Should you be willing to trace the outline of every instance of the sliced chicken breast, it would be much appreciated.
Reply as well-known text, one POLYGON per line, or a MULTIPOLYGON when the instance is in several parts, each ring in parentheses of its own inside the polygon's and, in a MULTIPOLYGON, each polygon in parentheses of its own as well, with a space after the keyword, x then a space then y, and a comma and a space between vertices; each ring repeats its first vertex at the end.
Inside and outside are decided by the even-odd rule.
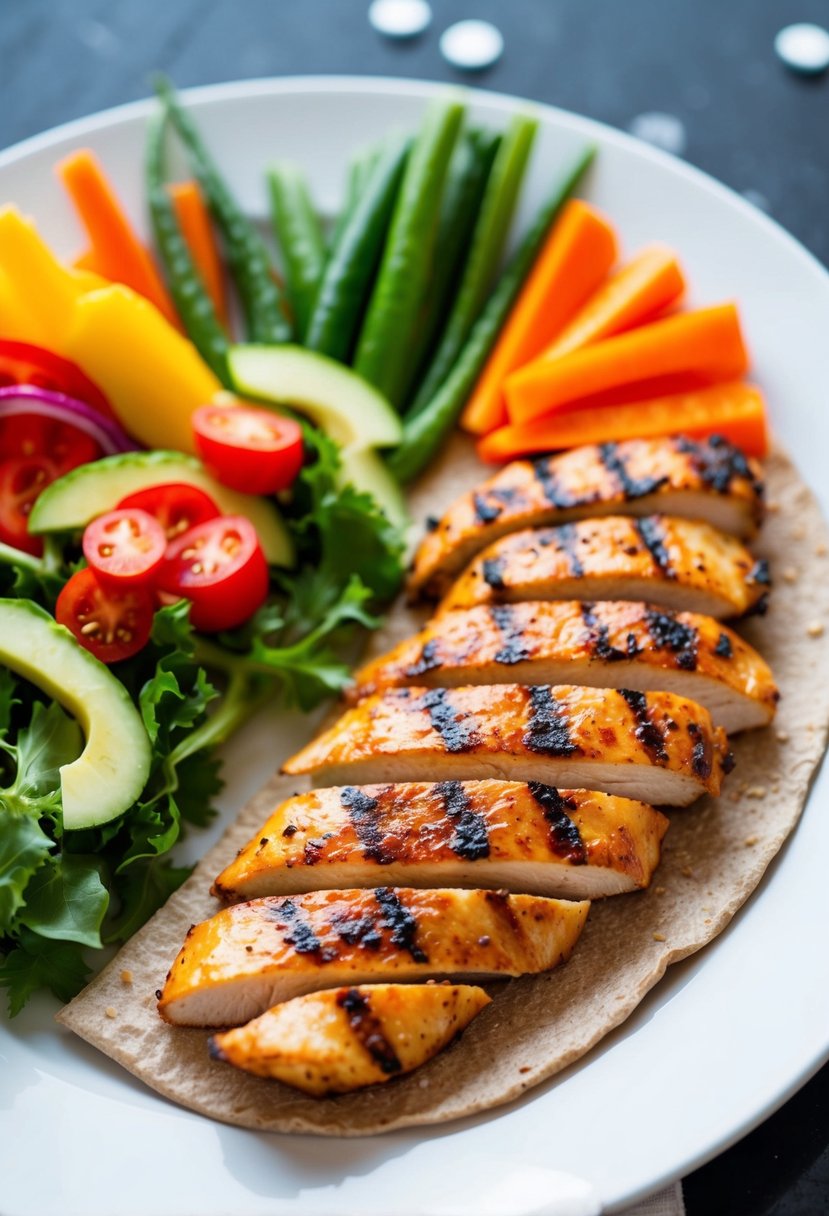
POLYGON ((528 600, 644 600, 678 611, 694 611, 722 619, 764 610, 770 582, 767 562, 755 560, 742 543, 704 523, 665 516, 647 516, 640 519, 610 516, 597 520, 516 532, 494 542, 477 555, 448 591, 439 606, 438 614, 480 603, 501 603, 528 600))
POLYGON ((705 792, 716 794, 731 762, 724 730, 713 727, 708 711, 694 702, 666 693, 564 686, 505 684, 449 689, 417 687, 387 690, 362 701, 284 765, 284 773, 312 773, 315 785, 493 778, 540 782, 558 786, 599 790, 655 804, 686 805, 705 792))
POLYGON ((646 887, 659 860, 660 844, 669 824, 665 816, 641 802, 583 790, 561 790, 542 784, 487 780, 334 787, 299 794, 283 802, 216 880, 212 893, 228 901, 311 890, 376 886, 380 880, 394 886, 491 888, 576 899, 601 897, 646 887))
POLYGON ((720 437, 696 441, 681 436, 585 446, 533 461, 521 460, 510 463, 475 490, 460 497, 423 540, 415 556, 409 586, 411 593, 438 597, 475 554, 501 536, 520 529, 573 521, 612 513, 639 516, 660 513, 706 521, 724 531, 744 538, 754 534, 762 516, 763 479, 758 465, 720 437))
POLYGON ((211 1056, 252 1074, 284 1082, 314 1096, 350 1092, 363 1087, 380 1083, 418 1068, 447 1046, 492 999, 479 986, 443 984, 383 984, 346 987, 305 995, 276 1006, 244 1026, 214 1035, 208 1042, 211 1056))
POLYGON ((729 733, 769 724, 780 698, 770 669, 756 650, 712 617, 685 612, 675 613, 641 602, 527 602, 481 605, 440 614, 420 632, 357 671, 346 698, 352 703, 390 686, 455 687, 468 684, 573 682, 586 686, 668 691, 691 698, 709 710, 714 721, 729 733))
POLYGON ((569 958, 584 924, 590 904, 487 891, 396 889, 384 886, 373 890, 322 891, 287 898, 269 897, 231 906, 191 929, 168 975, 157 1008, 167 1022, 190 1026, 230 1026, 243 1024, 284 1000, 320 990, 376 982, 505 977, 548 970, 569 958))

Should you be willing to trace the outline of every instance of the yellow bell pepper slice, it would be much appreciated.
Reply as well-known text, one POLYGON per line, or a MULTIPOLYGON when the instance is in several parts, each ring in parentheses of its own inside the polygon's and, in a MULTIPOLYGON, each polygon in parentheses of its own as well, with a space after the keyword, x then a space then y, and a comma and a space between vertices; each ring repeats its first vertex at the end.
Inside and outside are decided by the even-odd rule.
POLYGON ((66 357, 75 361, 105 393, 124 428, 140 442, 149 447, 195 452, 190 418, 196 408, 211 401, 222 387, 190 342, 171 326, 155 306, 125 286, 112 284, 79 297, 72 311, 72 325, 63 349, 66 357))
POLYGON ((4 272, 0 269, 0 337, 8 340, 28 343, 44 347, 49 346, 49 335, 43 325, 20 300, 15 286, 4 272))

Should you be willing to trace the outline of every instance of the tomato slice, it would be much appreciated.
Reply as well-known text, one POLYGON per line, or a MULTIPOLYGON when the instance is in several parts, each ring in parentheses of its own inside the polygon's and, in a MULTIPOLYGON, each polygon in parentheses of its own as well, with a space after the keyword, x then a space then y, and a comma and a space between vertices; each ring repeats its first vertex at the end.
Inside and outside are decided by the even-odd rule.
POLYGON ((160 523, 151 514, 136 508, 110 511, 94 519, 85 529, 82 544, 84 556, 104 584, 116 583, 124 585, 150 582, 164 559, 167 543, 166 535, 160 523))
POLYGON ((115 663, 131 657, 143 649, 150 637, 154 607, 153 594, 144 586, 118 588, 102 583, 90 567, 74 573, 58 595, 55 613, 57 621, 68 628, 82 645, 105 664, 115 663))
POLYGON ((41 538, 30 534, 28 530, 28 518, 37 496, 58 476, 59 471, 56 465, 44 455, 6 459, 0 465, 0 541, 34 555, 40 555, 44 549, 41 538))
POLYGON ((170 483, 150 487, 127 496, 117 504, 118 508, 128 509, 135 508, 148 513, 158 521, 169 542, 189 529, 221 514, 219 507, 205 491, 185 483, 170 483))
POLYGON ((103 453, 99 445, 90 435, 66 422, 34 414, 20 414, 0 419, 0 452, 4 458, 47 456, 55 465, 61 474, 81 465, 99 459, 103 453))
POLYGON ((263 603, 268 593, 269 581, 267 563, 254 528, 245 517, 223 516, 203 523, 191 529, 169 545, 166 558, 157 575, 157 587, 168 594, 185 597, 192 602, 191 619, 196 628, 205 632, 216 632, 235 627, 249 618, 263 603))
POLYGON ((259 494, 275 493, 289 488, 299 473, 303 458, 302 429, 294 420, 263 409, 241 406, 206 405, 195 410, 192 419, 196 448, 205 463, 222 483, 232 488, 259 494))
POLYGON ((0 339, 0 387, 28 384, 52 391, 59 392, 88 404, 109 418, 118 421, 116 416, 106 396, 78 365, 40 346, 16 341, 0 339))

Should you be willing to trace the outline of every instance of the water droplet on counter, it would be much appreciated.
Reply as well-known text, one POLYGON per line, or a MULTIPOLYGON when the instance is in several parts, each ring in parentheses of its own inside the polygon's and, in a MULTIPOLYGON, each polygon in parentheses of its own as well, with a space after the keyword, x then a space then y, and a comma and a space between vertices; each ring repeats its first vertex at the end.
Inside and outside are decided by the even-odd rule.
POLYGON ((751 204, 757 208, 767 213, 771 211, 771 205, 767 197, 759 191, 750 187, 742 192, 742 197, 751 204))
POLYGON ((489 22, 478 20, 463 20, 447 28, 440 38, 440 50, 446 60, 456 68, 469 71, 481 70, 490 66, 498 60, 503 52, 504 42, 501 32, 489 22))
POLYGON ((687 136, 685 128, 681 120, 670 114, 659 112, 647 112, 637 116, 628 124, 628 130, 636 137, 656 147, 676 155, 682 155, 687 145, 687 136))
POLYGON ((427 0, 373 0, 368 11, 369 22, 376 31, 389 38, 410 38, 422 33, 430 24, 432 17, 431 8, 427 0))
POLYGON ((774 45, 777 55, 788 68, 795 72, 803 74, 820 74, 829 67, 829 31, 820 26, 810 23, 796 23, 781 29, 775 39, 774 45))

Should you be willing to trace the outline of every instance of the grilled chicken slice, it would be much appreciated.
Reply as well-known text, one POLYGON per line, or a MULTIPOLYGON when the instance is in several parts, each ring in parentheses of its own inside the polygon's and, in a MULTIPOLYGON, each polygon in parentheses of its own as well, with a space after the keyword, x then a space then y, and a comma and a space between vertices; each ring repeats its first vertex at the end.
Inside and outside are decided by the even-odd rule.
POLYGON ((449 689, 402 688, 386 690, 359 703, 283 766, 288 774, 312 773, 316 785, 487 778, 530 780, 561 786, 599 790, 657 804, 686 805, 705 792, 716 794, 731 762, 724 730, 713 727, 707 710, 694 702, 663 692, 648 693, 563 686, 505 684, 449 689))
POLYGON ((510 463, 480 487, 458 499, 423 540, 415 556, 409 587, 412 593, 438 597, 478 551, 505 534, 519 529, 566 522, 613 513, 640 516, 658 512, 706 521, 724 531, 746 538, 754 533, 761 519, 763 486, 760 467, 720 437, 698 442, 681 436, 586 446, 533 461, 521 460, 510 463))
POLYGON ((348 1092, 402 1075, 425 1063, 451 1042, 492 999, 478 986, 444 984, 379 984, 342 988, 304 995, 277 1006, 245 1025, 215 1035, 208 1041, 211 1056, 252 1074, 281 1081, 314 1096, 348 1092))
POLYGON ((689 613, 672 613, 641 602, 590 602, 564 601, 482 605, 439 615, 418 634, 358 670, 347 696, 352 704, 385 688, 395 686, 455 687, 468 684, 577 682, 584 686, 661 690, 682 694, 702 704, 728 733, 769 724, 779 697, 769 666, 752 647, 711 617, 689 613))
POLYGON ((647 516, 640 519, 611 516, 596 520, 517 532, 497 540, 478 554, 450 588, 437 610, 441 613, 481 603, 500 603, 527 600, 600 600, 623 599, 646 600, 672 609, 698 612, 721 618, 763 611, 770 583, 767 562, 756 561, 742 543, 704 523, 665 516, 647 516))
POLYGON ((334 787, 299 794, 283 802, 216 880, 212 893, 229 901, 311 890, 374 886, 381 880, 391 885, 418 887, 442 886, 491 888, 576 899, 601 897, 646 887, 659 860, 660 843, 669 824, 665 816, 641 802, 583 790, 561 790, 542 784, 487 780, 334 787))
POLYGON ((498 892, 443 889, 425 891, 382 887, 371 890, 321 891, 288 898, 269 897, 231 906, 191 929, 169 973, 157 1007, 167 1022, 190 1026, 229 1026, 242 1024, 284 1000, 324 989, 386 981, 421 981, 454 977, 494 978, 546 971, 569 958, 589 911, 589 904, 498 892))

